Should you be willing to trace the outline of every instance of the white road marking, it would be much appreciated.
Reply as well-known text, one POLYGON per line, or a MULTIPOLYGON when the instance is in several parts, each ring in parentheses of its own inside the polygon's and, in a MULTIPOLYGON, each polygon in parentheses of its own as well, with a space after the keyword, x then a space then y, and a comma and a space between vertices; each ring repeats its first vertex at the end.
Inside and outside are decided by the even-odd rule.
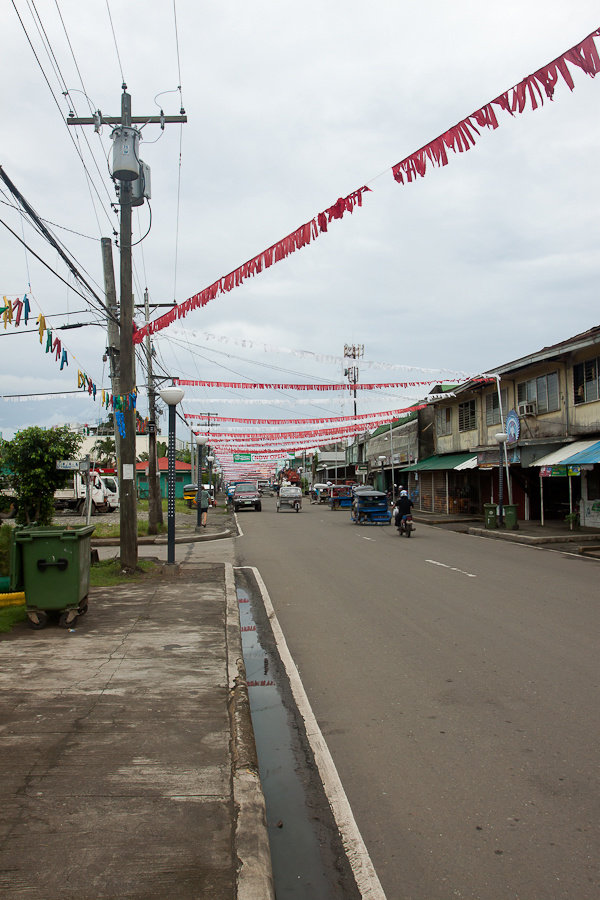
POLYGON ((451 570, 472 578, 477 577, 475 574, 469 573, 464 571, 460 569, 443 563, 435 560, 427 559, 425 561, 431 564, 451 570))
POLYGON ((254 574, 277 645, 279 654, 287 673, 294 698, 305 724, 307 737, 313 752, 326 794, 342 839, 343 844, 360 893, 364 900, 386 900, 386 897, 355 820, 348 800, 331 755, 311 707, 296 666, 290 652, 270 599, 266 586, 256 567, 248 567, 254 574))
POLYGON ((362 538, 365 540, 370 541, 375 541, 375 539, 370 537, 364 536, 363 534, 362 538))

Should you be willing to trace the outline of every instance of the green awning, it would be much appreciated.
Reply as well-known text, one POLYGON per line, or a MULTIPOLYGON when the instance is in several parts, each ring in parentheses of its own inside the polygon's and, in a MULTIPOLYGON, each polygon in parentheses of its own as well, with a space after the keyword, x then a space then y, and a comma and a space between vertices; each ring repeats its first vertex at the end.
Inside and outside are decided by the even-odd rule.
POLYGON ((435 455, 425 459, 417 463, 402 468, 402 472, 415 472, 441 470, 454 470, 458 468, 470 468, 471 466, 465 464, 472 463, 474 468, 477 463, 477 454, 469 453, 456 453, 458 454, 435 455))

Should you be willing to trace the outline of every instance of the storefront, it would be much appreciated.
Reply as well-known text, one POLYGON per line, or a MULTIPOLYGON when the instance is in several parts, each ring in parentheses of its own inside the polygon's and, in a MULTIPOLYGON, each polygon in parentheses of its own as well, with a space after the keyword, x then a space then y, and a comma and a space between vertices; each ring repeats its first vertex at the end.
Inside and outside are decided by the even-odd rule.
POLYGON ((479 509, 480 501, 478 480, 472 478, 473 472, 469 471, 477 468, 477 455, 472 453, 457 453, 430 457, 417 463, 403 468, 399 476, 400 480, 407 489, 416 509, 421 511, 445 514, 472 514, 479 509))
POLYGON ((539 470, 540 509, 540 519, 542 526, 547 518, 574 520, 578 514, 580 524, 600 528, 600 481, 598 465, 600 464, 600 441, 594 439, 569 443, 535 461, 532 465, 539 470))

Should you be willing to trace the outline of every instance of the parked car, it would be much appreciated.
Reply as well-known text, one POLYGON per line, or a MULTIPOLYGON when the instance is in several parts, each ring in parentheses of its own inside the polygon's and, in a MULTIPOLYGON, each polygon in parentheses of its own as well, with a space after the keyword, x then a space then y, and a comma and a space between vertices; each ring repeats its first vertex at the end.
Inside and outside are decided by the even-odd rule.
POLYGON ((255 511, 261 511, 262 507, 261 500, 261 496, 255 482, 240 482, 235 485, 235 489, 232 498, 233 507, 235 512, 245 508, 254 508, 255 511))

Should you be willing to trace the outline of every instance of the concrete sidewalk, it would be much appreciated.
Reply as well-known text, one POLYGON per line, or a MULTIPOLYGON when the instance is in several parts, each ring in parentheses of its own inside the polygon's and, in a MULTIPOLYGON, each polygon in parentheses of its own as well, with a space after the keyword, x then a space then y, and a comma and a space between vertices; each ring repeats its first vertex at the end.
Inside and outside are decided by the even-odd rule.
POLYGON ((413 510, 413 517, 416 524, 423 524, 440 527, 487 538, 533 545, 568 545, 573 552, 582 552, 593 551, 595 544, 600 550, 600 530, 591 528, 579 527, 571 529, 565 521, 549 520, 543 525, 538 521, 518 521, 518 529, 486 529, 483 518, 476 516, 447 515, 413 510))
POLYGON ((114 900, 118 897, 261 900, 274 897, 266 823, 243 667, 238 607, 231 564, 180 563, 175 573, 136 584, 90 590, 90 611, 71 632, 54 626, 35 632, 25 624, 0 637, 0 879, 0 897, 24 900, 114 900))

